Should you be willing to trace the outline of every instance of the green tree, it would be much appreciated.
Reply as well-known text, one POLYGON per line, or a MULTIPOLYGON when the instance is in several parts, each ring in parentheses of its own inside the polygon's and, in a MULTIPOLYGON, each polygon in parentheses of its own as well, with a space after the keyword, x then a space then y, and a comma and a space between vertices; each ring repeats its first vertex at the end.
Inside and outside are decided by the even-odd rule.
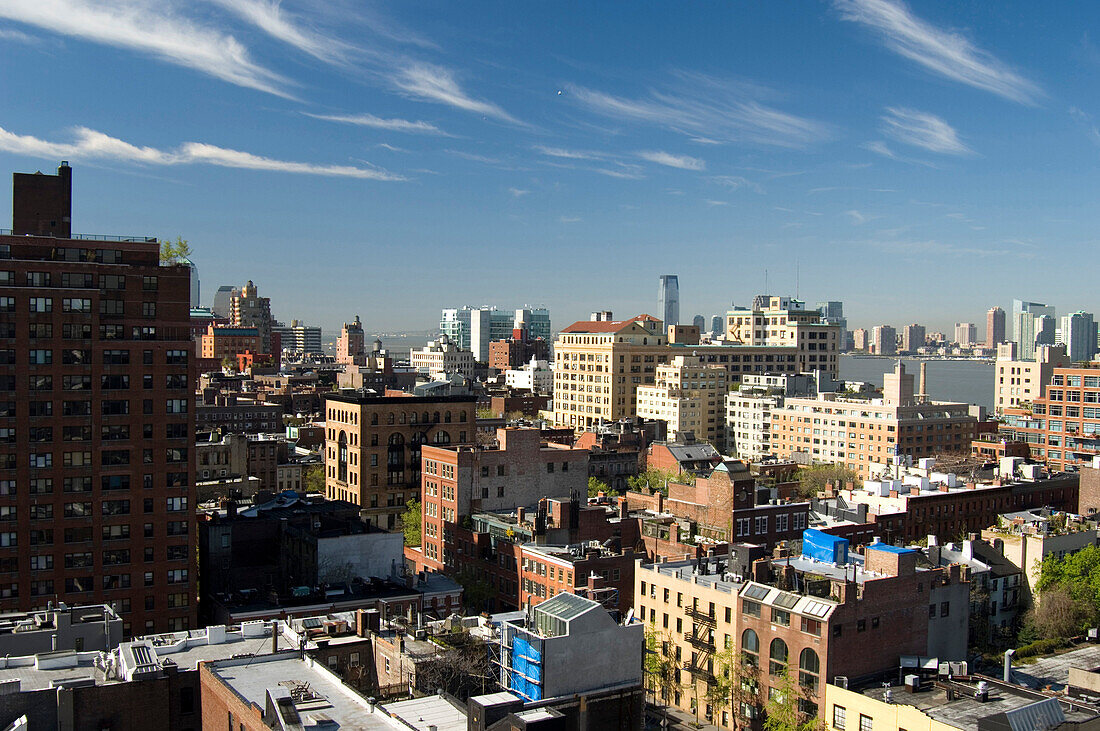
POLYGON ((676 680, 678 665, 674 655, 676 644, 671 630, 659 631, 653 624, 647 624, 644 631, 645 643, 643 668, 646 686, 651 691, 656 701, 657 697, 666 704, 670 701, 673 693, 680 688, 676 680))
POLYGON ((627 477, 628 489, 648 494, 656 490, 661 492, 667 496, 668 492, 667 482, 678 482, 684 484, 694 484, 695 480, 694 475, 687 473, 675 474, 669 471, 656 469, 649 469, 635 477, 627 477))
POLYGON ((814 717, 809 717, 799 709, 799 702, 802 698, 802 690, 785 667, 780 673, 777 683, 773 685, 774 692, 765 706, 766 717, 763 727, 764 731, 816 731, 821 728, 821 723, 814 717))
POLYGON ((161 244, 160 259, 161 263, 166 265, 179 263, 183 259, 189 258, 192 253, 192 249, 187 241, 178 236, 174 242, 169 238, 164 239, 161 244))
POLYGON ((605 482, 596 477, 589 477, 587 490, 588 492, 588 497, 592 498, 597 497, 599 492, 603 491, 609 497, 617 496, 619 492, 613 489, 605 482))
POLYGON ((406 504, 406 510, 402 513, 401 518, 402 528, 404 536, 404 543, 408 546, 421 546, 421 505, 419 501, 413 500, 406 504))
POLYGON ((714 656, 714 681, 708 684, 703 698, 712 709, 712 718, 720 718, 722 711, 732 704, 734 690, 740 683, 740 666, 742 661, 732 642, 714 656))
POLYGON ((799 484, 799 492, 805 496, 813 496, 824 490, 827 483, 831 482, 836 485, 841 486, 850 480, 859 482, 859 476, 857 472, 842 465, 828 464, 818 464, 801 470, 798 474, 799 484))
POLYGON ((316 464, 307 466, 303 475, 303 482, 306 492, 315 493, 325 493, 325 477, 323 465, 316 464))

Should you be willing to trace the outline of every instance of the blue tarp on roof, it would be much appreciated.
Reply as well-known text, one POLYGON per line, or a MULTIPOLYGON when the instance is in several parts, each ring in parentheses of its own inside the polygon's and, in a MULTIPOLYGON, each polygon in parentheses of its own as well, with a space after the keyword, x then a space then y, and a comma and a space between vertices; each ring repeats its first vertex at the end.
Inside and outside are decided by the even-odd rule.
POLYGON ((807 529, 803 532, 802 555, 815 560, 840 565, 846 564, 847 560, 849 541, 845 539, 814 529, 807 529))
POLYGON ((883 543, 872 543, 866 546, 866 550, 875 550, 897 554, 914 553, 914 549, 899 547, 883 543))

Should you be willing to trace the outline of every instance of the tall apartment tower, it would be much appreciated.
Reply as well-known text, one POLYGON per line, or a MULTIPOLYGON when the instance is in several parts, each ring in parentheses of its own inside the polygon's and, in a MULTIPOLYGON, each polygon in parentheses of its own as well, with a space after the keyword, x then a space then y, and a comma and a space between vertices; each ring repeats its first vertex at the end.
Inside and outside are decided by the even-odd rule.
POLYGON ((679 302, 678 275, 659 275, 658 310, 658 315, 662 317, 665 326, 679 324, 679 302))
POLYGON ((1055 308, 1044 304, 1014 299, 1013 304, 1013 341, 1019 345, 1019 355, 1022 360, 1029 360, 1034 357, 1036 344, 1054 344, 1054 323, 1039 322, 1040 318, 1047 316, 1053 320, 1055 313, 1055 308))
POLYGON ((261 345, 264 353, 270 354, 274 352, 272 348, 272 329, 273 321, 270 308, 270 299, 258 296, 258 290, 250 279, 239 292, 232 295, 230 305, 230 317, 231 325, 235 327, 256 327, 261 337, 261 345))
POLYGON ((31 174, 13 173, 13 234, 18 235, 49 236, 68 239, 71 235, 71 218, 72 184, 71 169, 67 162, 62 161, 56 175, 48 175, 38 172, 31 174))
MULTIPOLYGON (((194 408, 195 367, 189 321, 189 267, 161 264, 157 239, 90 240, 33 235, 0 236, 0 469, 0 514, 7 516, 0 529, 0 611, 29 611, 59 600, 72 605, 110 603, 123 618, 126 635, 183 630, 196 626, 194 408)), ((27 210, 17 183, 16 210, 27 210)))
POLYGON ((1062 339, 1070 361, 1075 363, 1079 362, 1090 361, 1097 352, 1097 326, 1092 314, 1080 311, 1061 317, 1061 324, 1062 339))
POLYGON ((925 345, 926 333, 926 328, 918 324, 911 324, 902 327, 902 351, 908 353, 916 353, 919 349, 925 345))
POLYGON ((976 325, 972 323, 955 323, 954 334, 955 341, 962 347, 970 347, 975 344, 977 339, 976 332, 976 325))
POLYGON ((871 351, 874 355, 895 355, 897 352, 896 331, 894 327, 887 325, 875 326, 872 330, 870 347, 871 351))
POLYGON ((990 348, 994 348, 998 345, 1006 341, 1006 314, 1004 310, 996 306, 989 309, 987 313, 986 346, 990 348))
POLYGON ((352 323, 344 323, 337 344, 337 352, 336 357, 337 363, 346 364, 363 364, 365 357, 365 340, 364 331, 359 316, 357 315, 352 323))

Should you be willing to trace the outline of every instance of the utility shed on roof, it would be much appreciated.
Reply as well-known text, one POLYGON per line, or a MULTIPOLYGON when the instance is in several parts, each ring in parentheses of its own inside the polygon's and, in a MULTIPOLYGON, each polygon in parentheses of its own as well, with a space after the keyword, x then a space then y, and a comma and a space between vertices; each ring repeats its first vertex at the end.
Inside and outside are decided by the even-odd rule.
POLYGON ((806 529, 803 533, 802 555, 818 561, 840 565, 847 565, 849 540, 814 529, 806 529))

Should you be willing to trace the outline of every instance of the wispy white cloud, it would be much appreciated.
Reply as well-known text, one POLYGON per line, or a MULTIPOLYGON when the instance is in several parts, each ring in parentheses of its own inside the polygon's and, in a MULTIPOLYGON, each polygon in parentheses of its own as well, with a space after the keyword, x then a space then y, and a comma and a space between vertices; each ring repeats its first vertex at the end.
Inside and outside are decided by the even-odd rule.
POLYGON ((253 61, 246 47, 232 36, 179 15, 169 3, 155 3, 142 0, 119 0, 110 4, 95 0, 4 0, 0 5, 0 18, 5 18, 60 34, 148 55, 176 65, 192 69, 233 84, 288 98, 292 97, 289 80, 253 61))
POLYGON ((926 257, 935 255, 966 257, 981 257, 1002 256, 1010 254, 1022 258, 1032 258, 1033 254, 1010 248, 999 247, 961 246, 934 240, 915 241, 911 240, 873 240, 864 243, 875 248, 881 249, 897 255, 926 257))
POLYGON ((391 144, 387 143, 379 143, 375 146, 396 153, 408 153, 409 150, 395 146, 391 144))
POLYGON ((574 216, 563 216, 565 215, 559 217, 559 221, 562 223, 574 223, 581 222, 582 218, 574 216))
POLYGON ((873 219, 878 217, 865 214, 857 210, 853 209, 844 212, 844 214, 851 218, 852 222, 856 225, 861 225, 873 219))
POLYGON ((74 140, 70 142, 54 142, 27 135, 19 135, 0 128, 0 150, 35 157, 51 159, 102 159, 149 165, 168 166, 192 164, 204 164, 222 167, 326 176, 345 177, 385 181, 401 181, 404 177, 376 168, 363 168, 351 166, 318 164, 279 160, 260 156, 250 153, 197 142, 184 143, 174 150, 162 150, 154 147, 138 146, 88 128, 79 127, 74 130, 74 140))
POLYGON ((454 156, 471 161, 492 165, 499 165, 504 162, 498 158, 452 149, 444 151, 454 156))
POLYGON ((899 155, 895 152, 883 141, 870 141, 861 145, 863 148, 882 156, 895 161, 920 165, 927 167, 936 168, 936 165, 926 161, 899 155))
POLYGON ((726 201, 711 199, 705 199, 705 203, 709 206, 716 207, 726 206, 730 204, 726 201))
POLYGON ((513 197, 518 198, 528 195, 531 192, 528 190, 511 187, 507 190, 513 197))
POLYGON ((741 176, 722 175, 712 176, 708 180, 717 184, 734 190, 741 189, 748 189, 760 194, 765 192, 762 186, 755 182, 741 176))
POLYGON ((1084 129, 1092 142, 1095 144, 1100 144, 1100 129, 1091 115, 1076 107, 1070 107, 1068 111, 1073 120, 1084 129))
POLYGON ((383 118, 367 113, 348 115, 332 115, 308 113, 303 113, 307 116, 322 120, 385 130, 408 133, 415 133, 447 136, 445 132, 435 125, 424 121, 414 121, 395 118, 383 118))
POLYGON ((635 154, 640 158, 647 161, 664 166, 686 170, 700 171, 705 170, 706 165, 704 160, 684 155, 676 155, 662 151, 640 151, 635 154))
POLYGON ((535 145, 533 149, 547 156, 565 159, 582 160, 598 160, 605 159, 608 155, 598 152, 583 150, 576 150, 554 147, 549 147, 541 145, 535 145))
POLYGON ((942 154, 967 155, 974 152, 959 139, 957 131, 941 118, 929 113, 906 108, 890 107, 882 118, 884 125, 882 132, 900 142, 942 154))
POLYGON ((347 54, 351 47, 347 44, 330 36, 326 36, 305 27, 300 20, 282 8, 280 0, 209 0, 245 21, 251 23, 270 36, 324 62, 336 64, 347 63, 347 54))
POLYGON ((590 170, 599 174, 614 178, 634 180, 643 179, 645 176, 641 171, 640 167, 623 163, 617 163, 615 168, 600 167, 590 168, 590 170))
POLYGON ((522 123, 496 104, 474 98, 462 89, 451 70, 441 66, 425 63, 414 63, 398 70, 391 76, 391 81, 399 90, 414 98, 443 104, 511 124, 523 125, 522 123))
POLYGON ((37 43, 38 39, 23 32, 11 29, 0 28, 0 40, 5 41, 32 44, 37 43))
POLYGON ((909 8, 899 0, 834 0, 835 6, 845 20, 859 23, 877 32, 892 51, 942 76, 967 85, 990 92, 1019 103, 1033 104, 1043 93, 1036 84, 1021 76, 990 53, 974 45, 972 41, 959 33, 938 28, 911 13, 909 8))
POLYGON ((780 111, 763 103, 759 98, 769 93, 759 87, 688 72, 681 72, 676 74, 668 89, 652 89, 646 97, 632 99, 574 85, 568 86, 570 97, 594 113, 617 119, 627 119, 650 124, 679 132, 696 142, 746 142, 785 147, 803 147, 828 137, 827 128, 821 123, 780 111))

